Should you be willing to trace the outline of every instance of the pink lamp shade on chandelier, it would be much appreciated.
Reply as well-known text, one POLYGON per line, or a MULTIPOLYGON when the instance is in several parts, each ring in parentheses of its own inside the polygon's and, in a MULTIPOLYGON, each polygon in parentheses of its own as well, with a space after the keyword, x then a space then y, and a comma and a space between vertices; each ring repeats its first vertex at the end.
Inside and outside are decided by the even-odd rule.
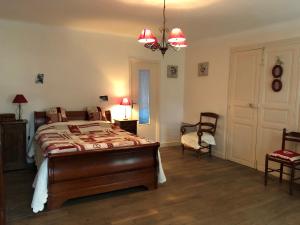
POLYGON ((186 40, 185 36, 180 28, 173 28, 169 36, 168 42, 172 43, 176 43, 183 42, 186 40))
POLYGON ((156 39, 151 30, 149 29, 143 29, 141 33, 138 38, 138 42, 143 43, 152 43, 156 41, 156 39))
POLYGON ((166 14, 165 16, 166 8, 166 0, 161 0, 159 1, 163 1, 163 26, 159 29, 161 34, 160 35, 159 39, 156 38, 150 29, 143 29, 141 33, 138 37, 138 42, 144 44, 144 47, 149 49, 153 51, 160 50, 163 56, 164 56, 167 50, 168 50, 170 46, 173 50, 178 51, 183 47, 187 47, 186 38, 184 34, 180 28, 173 28, 169 34, 168 40, 167 37, 167 32, 169 32, 169 30, 166 26, 166 14))
POLYGON ((187 47, 188 46, 186 41, 182 41, 184 42, 173 43, 169 43, 172 45, 170 46, 182 48, 183 47, 187 47))

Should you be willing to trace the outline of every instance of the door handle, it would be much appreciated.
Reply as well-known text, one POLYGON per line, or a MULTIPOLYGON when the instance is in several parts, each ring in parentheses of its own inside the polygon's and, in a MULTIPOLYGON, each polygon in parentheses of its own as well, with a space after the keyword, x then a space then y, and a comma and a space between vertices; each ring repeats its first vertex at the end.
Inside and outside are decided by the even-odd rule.
POLYGON ((249 103, 248 105, 249 107, 254 109, 258 107, 253 104, 254 103, 249 103))

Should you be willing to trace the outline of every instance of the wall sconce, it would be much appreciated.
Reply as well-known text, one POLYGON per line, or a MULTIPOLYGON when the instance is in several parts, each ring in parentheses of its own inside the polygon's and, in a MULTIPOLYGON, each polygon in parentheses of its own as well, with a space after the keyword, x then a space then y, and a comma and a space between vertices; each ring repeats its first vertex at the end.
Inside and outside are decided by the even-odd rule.
POLYGON ((103 101, 108 101, 108 96, 106 95, 104 96, 99 96, 100 100, 103 101))

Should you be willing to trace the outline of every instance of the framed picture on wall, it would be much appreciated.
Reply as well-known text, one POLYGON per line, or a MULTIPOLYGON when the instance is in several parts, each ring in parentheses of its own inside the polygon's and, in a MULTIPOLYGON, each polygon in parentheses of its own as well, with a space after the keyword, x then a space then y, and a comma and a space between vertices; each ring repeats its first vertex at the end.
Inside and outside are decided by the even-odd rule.
POLYGON ((167 68, 167 77, 170 78, 177 78, 178 76, 178 66, 176 65, 168 65, 167 68))
POLYGON ((209 62, 201 62, 203 63, 199 63, 198 66, 198 76, 206 76, 208 75, 209 67, 209 62))

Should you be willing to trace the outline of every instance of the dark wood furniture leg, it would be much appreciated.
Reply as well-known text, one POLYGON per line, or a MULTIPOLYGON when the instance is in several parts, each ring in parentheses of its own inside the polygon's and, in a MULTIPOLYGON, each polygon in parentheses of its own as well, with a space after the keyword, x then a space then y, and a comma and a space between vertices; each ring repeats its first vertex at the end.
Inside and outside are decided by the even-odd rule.
POLYGON ((4 225, 5 223, 5 211, 4 190, 4 186, 3 169, 2 152, 1 132, 1 126, 0 129, 0 225, 4 225))
POLYGON ((282 183, 283 171, 283 163, 280 163, 280 175, 279 182, 282 183))
POLYGON ((264 182, 265 186, 267 186, 268 176, 268 155, 266 155, 265 160, 265 177, 264 182))
POLYGON ((209 145, 209 155, 211 158, 212 154, 212 147, 213 146, 209 145))
POLYGON ((294 181, 295 167, 293 163, 291 166, 291 169, 290 179, 289 186, 289 194, 292 195, 293 195, 293 187, 294 181))
POLYGON ((184 155, 184 149, 185 151, 184 147, 184 146, 185 145, 181 144, 182 151, 182 155, 184 155))

